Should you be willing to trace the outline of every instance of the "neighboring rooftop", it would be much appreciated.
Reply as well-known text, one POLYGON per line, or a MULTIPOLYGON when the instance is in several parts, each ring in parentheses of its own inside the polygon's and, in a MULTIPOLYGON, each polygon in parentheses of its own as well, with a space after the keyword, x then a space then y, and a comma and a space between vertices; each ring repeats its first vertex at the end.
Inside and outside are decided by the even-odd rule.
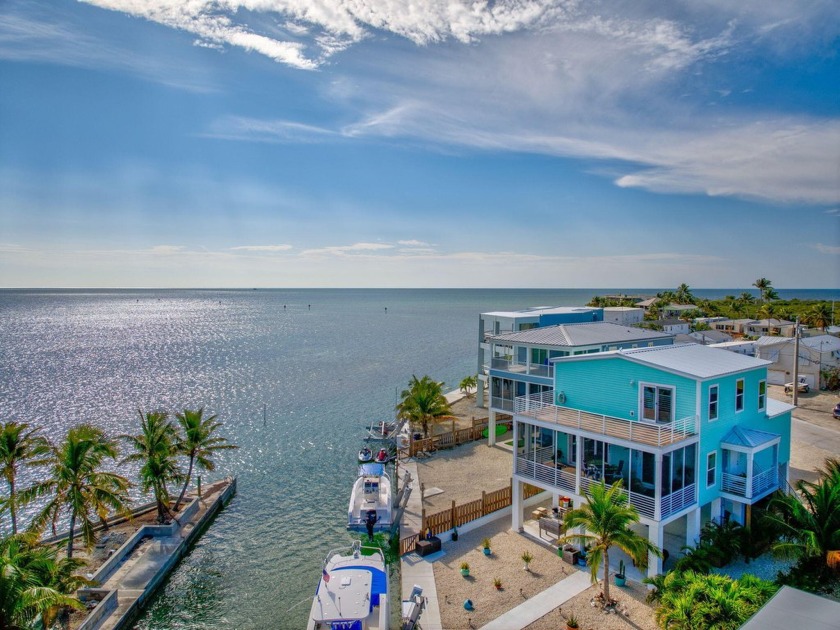
POLYGON ((840 617, 840 603, 826 598, 815 595, 784 585, 760 610, 742 626, 739 630, 788 630, 795 628, 806 630, 837 630, 840 617))
POLYGON ((741 372, 759 367, 770 365, 770 361, 763 360, 724 350, 696 344, 679 344, 651 347, 620 350, 588 355, 581 355, 556 359, 556 361, 585 360, 594 360, 613 357, 617 355, 632 361, 648 365, 691 377, 703 379, 741 372))
POLYGON ((511 318, 558 314, 585 313, 600 310, 600 307, 586 307, 574 306, 570 307, 566 306, 562 307, 539 306, 510 311, 495 311, 482 313, 482 315, 498 317, 507 317, 511 318))
MULTIPOLYGON (((820 335, 799 339, 800 345, 824 352, 828 352, 840 350, 840 339, 831 335, 820 335)), ((755 342, 757 346, 766 346, 784 344, 794 344, 795 340, 791 337, 765 336, 761 336, 755 342)))
POLYGON ((658 339, 669 339, 674 337, 668 333, 625 326, 609 322, 592 322, 590 323, 562 324, 489 337, 493 341, 534 345, 542 347, 573 347, 637 341, 650 341, 658 339))

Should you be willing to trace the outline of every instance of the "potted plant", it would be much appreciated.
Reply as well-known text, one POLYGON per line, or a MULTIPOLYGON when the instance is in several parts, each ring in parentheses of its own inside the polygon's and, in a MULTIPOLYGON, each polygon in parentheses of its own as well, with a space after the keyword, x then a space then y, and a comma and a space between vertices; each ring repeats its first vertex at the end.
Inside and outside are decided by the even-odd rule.
POLYGON ((460 568, 461 575, 465 577, 469 576, 470 572, 470 567, 468 562, 465 561, 461 563, 460 568))
POLYGON ((489 556, 491 553, 491 542, 489 538, 485 537, 482 542, 483 549, 483 553, 489 556))
POLYGON ((615 582, 616 586, 625 586, 626 582, 625 565, 624 561, 620 559, 619 565, 619 569, 615 576, 615 582))
POLYGON ((495 577, 493 580, 494 587, 498 590, 502 590, 502 581, 499 577, 495 577))
POLYGON ((527 551, 525 551, 521 556, 521 558, 525 564, 524 569, 524 570, 528 571, 530 563, 533 559, 533 558, 532 554, 527 551))
POLYGON ((566 622, 566 626, 568 630, 577 630, 579 627, 579 623, 574 615, 570 615, 566 622))

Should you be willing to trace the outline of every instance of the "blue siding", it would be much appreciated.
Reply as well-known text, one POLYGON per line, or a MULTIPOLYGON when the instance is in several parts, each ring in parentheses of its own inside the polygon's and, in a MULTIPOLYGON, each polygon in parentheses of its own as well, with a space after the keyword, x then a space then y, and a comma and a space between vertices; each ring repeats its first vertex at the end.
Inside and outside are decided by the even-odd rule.
POLYGON ((596 360, 562 361, 555 362, 555 391, 564 393, 566 397, 564 406, 594 413, 632 420, 639 420, 640 382, 664 385, 675 387, 675 419, 695 415, 695 382, 691 379, 632 362, 620 357, 611 356, 596 360))

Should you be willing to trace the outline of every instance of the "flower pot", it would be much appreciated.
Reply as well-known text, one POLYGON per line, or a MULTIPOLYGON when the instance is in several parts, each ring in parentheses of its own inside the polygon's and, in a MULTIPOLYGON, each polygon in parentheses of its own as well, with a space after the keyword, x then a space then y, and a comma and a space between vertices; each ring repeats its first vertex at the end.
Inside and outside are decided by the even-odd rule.
POLYGON ((484 547, 483 550, 484 555, 488 556, 491 555, 491 549, 488 547, 484 547))
POLYGON ((614 579, 615 583, 615 585, 621 587, 625 586, 626 582, 626 576, 622 576, 616 575, 614 579))
POLYGON ((470 570, 468 569, 461 569, 460 571, 462 576, 466 577, 469 576, 470 572, 470 570))

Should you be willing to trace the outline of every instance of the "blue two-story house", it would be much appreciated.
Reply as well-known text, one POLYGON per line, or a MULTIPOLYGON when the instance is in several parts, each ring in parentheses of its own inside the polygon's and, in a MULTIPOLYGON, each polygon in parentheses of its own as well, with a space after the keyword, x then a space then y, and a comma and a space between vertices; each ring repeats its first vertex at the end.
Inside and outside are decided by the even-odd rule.
MULTIPOLYGON (((554 359, 553 389, 516 399, 514 410, 513 529, 521 529, 524 516, 522 485, 526 483, 551 492, 555 506, 561 496, 570 497, 576 506, 583 502, 592 483, 621 481, 630 501, 638 510, 650 541, 675 557, 683 545, 696 545, 703 522, 730 518, 744 524, 750 521, 751 506, 787 483, 792 405, 767 398, 767 361, 700 345, 684 344, 621 350, 554 359)), ((662 560, 650 558, 649 576, 661 572, 662 560)))
POLYGON ((487 336, 489 363, 485 367, 489 384, 489 422, 491 426, 488 435, 489 444, 495 444, 495 426, 498 414, 512 414, 515 398, 554 389, 554 358, 583 355, 625 348, 652 347, 672 344, 674 339, 672 334, 600 321, 598 322, 563 324, 487 336))

